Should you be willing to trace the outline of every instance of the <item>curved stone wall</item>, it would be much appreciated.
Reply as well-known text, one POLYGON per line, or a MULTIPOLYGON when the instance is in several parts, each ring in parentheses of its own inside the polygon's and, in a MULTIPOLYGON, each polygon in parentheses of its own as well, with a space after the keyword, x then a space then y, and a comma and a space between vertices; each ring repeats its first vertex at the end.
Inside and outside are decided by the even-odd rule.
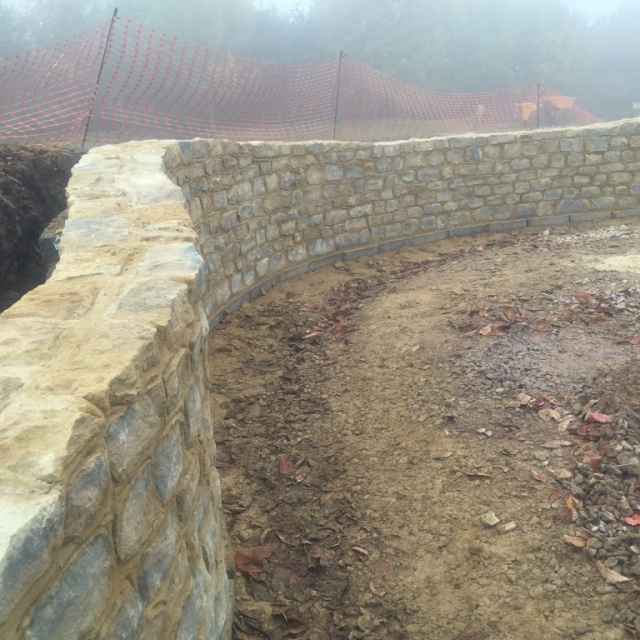
POLYGON ((229 601, 219 477, 212 465, 215 451, 207 387, 206 348, 208 322, 202 307, 204 266, 180 191, 161 170, 165 143, 134 143, 120 147, 103 147, 83 157, 74 169, 68 192, 70 215, 64 231, 62 258, 50 282, 28 294, 0 318, 0 638, 32 640, 206 638, 230 637, 229 601))
POLYGON ((287 144, 265 143, 239 143, 200 140, 181 142, 168 149, 165 163, 168 174, 182 187, 196 228, 208 271, 204 309, 212 321, 267 285, 329 262, 407 245, 484 232, 514 230, 526 227, 640 215, 640 120, 587 127, 477 136, 473 135, 379 144, 316 142, 287 144))
POLYGON ((27 295, 0 319, 0 638, 71 640, 80 638, 161 639, 229 638, 231 594, 225 563, 225 536, 207 385, 207 331, 219 318, 275 282, 334 261, 460 235, 640 214, 640 121, 627 121, 584 128, 374 144, 312 142, 292 144, 151 141, 96 148, 75 167, 68 190, 70 213, 62 240, 63 256, 50 282, 27 295))

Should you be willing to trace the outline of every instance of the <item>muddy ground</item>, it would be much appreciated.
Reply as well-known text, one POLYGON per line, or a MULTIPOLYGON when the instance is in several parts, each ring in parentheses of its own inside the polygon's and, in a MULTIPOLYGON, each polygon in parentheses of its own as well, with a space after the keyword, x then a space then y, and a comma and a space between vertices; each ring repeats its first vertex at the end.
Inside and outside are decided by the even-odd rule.
POLYGON ((595 226, 444 242, 328 268, 276 288, 231 316, 213 334, 210 345, 211 390, 218 426, 218 466, 223 474, 224 502, 236 556, 237 590, 236 638, 493 640, 557 639, 613 640, 640 637, 640 498, 640 324, 640 226, 595 226))
POLYGON ((25 293, 46 280, 46 266, 39 248, 39 238, 49 223, 67 207, 65 189, 70 177, 72 167, 81 157, 80 152, 38 146, 30 147, 7 145, 0 145, 0 312, 15 302, 25 293))

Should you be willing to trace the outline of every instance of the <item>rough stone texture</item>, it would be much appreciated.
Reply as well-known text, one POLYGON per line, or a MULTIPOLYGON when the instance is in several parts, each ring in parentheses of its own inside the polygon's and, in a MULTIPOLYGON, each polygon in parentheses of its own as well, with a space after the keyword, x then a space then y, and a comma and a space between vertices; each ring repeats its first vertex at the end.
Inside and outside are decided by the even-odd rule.
POLYGON ((0 563, 0 623, 5 620, 13 608, 31 585, 45 570, 55 548, 61 544, 64 519, 64 510, 59 496, 54 494, 33 500, 25 500, 25 496, 19 496, 19 501, 7 500, 7 496, 0 496, 0 506, 2 517, 0 528, 2 559, 0 563), (11 528, 15 528, 15 533, 11 534, 11 528))
POLYGON ((167 172, 183 190, 191 210, 197 209, 195 223, 207 267, 204 308, 212 323, 245 299, 252 288, 268 286, 282 278, 325 263, 324 259, 345 259, 365 248, 386 249, 385 241, 399 241, 394 247, 435 240, 432 231, 444 231, 447 238, 492 230, 515 229, 544 223, 597 213, 609 218, 640 207, 640 154, 630 142, 640 131, 640 120, 575 128, 387 143, 303 142, 285 145, 218 141, 183 142, 169 149, 164 159, 167 172), (250 168, 256 184, 264 185, 265 189, 250 189, 245 177, 250 168))
POLYGON ((110 579, 113 561, 112 541, 104 534, 93 539, 83 547, 78 555, 63 572, 59 582, 49 595, 35 605, 35 609, 28 628, 24 636, 26 640, 75 640, 94 628, 100 616, 107 606, 110 587, 110 579))
POLYGON ((133 482, 129 492, 125 499, 118 521, 116 540, 116 547, 120 558, 125 561, 140 550, 144 542, 149 538, 158 517, 159 505, 153 493, 153 487, 150 464, 147 464, 133 482))
POLYGON ((143 556, 141 569, 138 581, 139 592, 143 600, 148 603, 159 589, 167 575, 179 550, 178 546, 179 526, 177 514, 173 510, 167 517, 150 546, 143 556))
MULTIPOLYGON (((184 204, 182 191, 164 174, 162 158, 168 143, 146 142, 91 150, 74 169, 68 190, 69 216, 63 235, 61 260, 48 284, 31 292, 0 317, 0 438, 4 443, 0 458, 0 637, 25 640, 89 638, 114 639, 176 637, 180 623, 182 638, 193 628, 193 606, 209 606, 209 594, 230 603, 227 574, 207 568, 201 554, 211 552, 198 542, 192 526, 195 501, 216 519, 216 547, 223 550, 226 536, 217 490, 211 415, 198 415, 209 410, 206 366, 208 323, 202 304, 207 270, 200 252, 200 244, 184 204), (190 512, 178 519, 178 503, 190 512), (186 601, 192 614, 180 617, 186 601)), ((210 636, 214 640, 230 637, 229 625, 210 636)))
POLYGON ((117 609, 114 619, 106 633, 101 636, 101 640, 134 640, 142 622, 142 617, 144 608, 143 603, 139 595, 130 588, 128 588, 124 600, 117 609))
POLYGON ((106 455, 99 455, 90 460, 88 464, 69 482, 66 500, 65 535, 69 537, 77 535, 85 529, 105 499, 110 482, 108 461, 106 455))
POLYGON ((0 637, 25 639, 90 637, 210 639, 230 639, 232 595, 224 563, 225 539, 207 385, 207 334, 222 316, 273 284, 336 261, 474 233, 640 214, 640 120, 587 127, 373 144, 313 141, 290 144, 216 141, 140 142, 95 148, 76 165, 68 190, 69 217, 62 236, 62 259, 48 283, 28 294, 0 317, 0 500, 0 637))

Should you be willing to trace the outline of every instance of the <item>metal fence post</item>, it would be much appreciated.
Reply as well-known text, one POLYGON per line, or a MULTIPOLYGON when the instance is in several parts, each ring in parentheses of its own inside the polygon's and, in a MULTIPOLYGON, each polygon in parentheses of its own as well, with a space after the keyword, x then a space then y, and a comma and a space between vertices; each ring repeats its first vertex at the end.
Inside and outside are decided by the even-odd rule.
POLYGON ((105 47, 95 85, 91 101, 82 143, 81 149, 85 149, 85 146, 92 117, 97 97, 98 88, 105 63, 114 24, 117 17, 118 8, 115 8, 107 36, 105 47))
POLYGON ((337 79, 336 95, 335 108, 334 123, 333 140, 336 140, 337 134, 338 117, 339 111, 340 89, 341 79, 342 63, 344 55, 343 51, 340 51, 337 79))

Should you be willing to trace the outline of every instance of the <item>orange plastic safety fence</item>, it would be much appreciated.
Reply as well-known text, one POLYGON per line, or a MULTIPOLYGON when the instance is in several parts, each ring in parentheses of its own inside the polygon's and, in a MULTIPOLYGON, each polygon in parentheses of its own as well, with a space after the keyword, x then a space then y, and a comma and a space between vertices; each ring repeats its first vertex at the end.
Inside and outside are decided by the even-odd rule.
POLYGON ((114 143, 138 139, 161 138, 187 139, 196 137, 256 140, 332 139, 378 141, 473 132, 503 131, 526 128, 588 124, 600 120, 575 104, 574 100, 548 88, 530 85, 489 92, 456 94, 434 92, 399 81, 348 57, 301 65, 281 65, 245 59, 199 46, 125 19, 116 19, 108 43, 109 23, 61 44, 0 60, 0 141, 81 146, 86 131, 88 144, 114 143), (99 87, 96 83, 104 54, 104 64, 99 87))

